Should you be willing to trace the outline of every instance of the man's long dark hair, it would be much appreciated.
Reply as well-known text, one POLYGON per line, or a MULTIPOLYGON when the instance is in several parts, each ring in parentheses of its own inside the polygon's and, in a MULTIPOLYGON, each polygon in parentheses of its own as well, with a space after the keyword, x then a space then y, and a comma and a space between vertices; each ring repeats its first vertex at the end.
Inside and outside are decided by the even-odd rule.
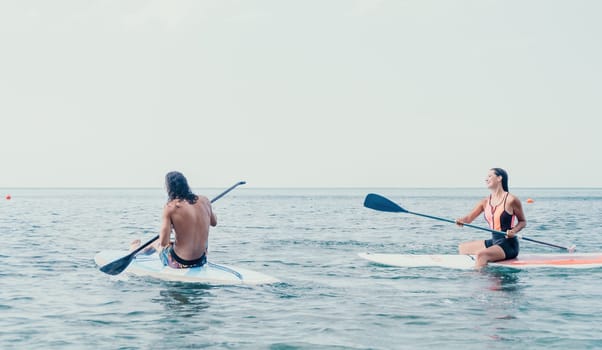
POLYGON ((198 196, 192 193, 188 184, 187 180, 182 173, 175 171, 167 173, 165 180, 169 201, 175 200, 176 199, 185 200, 192 204, 196 203, 198 196))
POLYGON ((509 192, 508 185, 508 175, 506 171, 504 169, 500 168, 494 168, 490 169, 498 176, 501 176, 502 178, 502 187, 504 191, 509 192))

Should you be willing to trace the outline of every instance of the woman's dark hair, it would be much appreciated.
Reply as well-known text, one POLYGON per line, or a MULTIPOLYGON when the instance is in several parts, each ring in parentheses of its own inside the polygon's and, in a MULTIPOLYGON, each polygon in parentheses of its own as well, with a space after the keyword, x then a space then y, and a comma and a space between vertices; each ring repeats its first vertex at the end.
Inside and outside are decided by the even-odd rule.
POLYGON ((166 185, 169 201, 177 199, 185 200, 189 202, 190 204, 194 204, 197 200, 198 196, 191 192, 190 188, 188 184, 187 180, 181 172, 173 171, 168 173, 165 177, 166 185))
POLYGON ((504 169, 500 168, 494 168, 490 169, 498 176, 501 176, 502 178, 502 187, 504 191, 509 192, 508 185, 508 175, 506 171, 504 169))

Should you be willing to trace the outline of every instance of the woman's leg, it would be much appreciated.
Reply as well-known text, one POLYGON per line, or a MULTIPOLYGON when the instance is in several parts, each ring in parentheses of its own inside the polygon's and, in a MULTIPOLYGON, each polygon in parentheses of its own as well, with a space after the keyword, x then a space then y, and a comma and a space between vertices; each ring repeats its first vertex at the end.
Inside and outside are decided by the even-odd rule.
POLYGON ((476 241, 464 242, 459 245, 459 254, 476 254, 477 252, 486 248, 485 244, 483 240, 478 240, 476 241))
POLYGON ((477 259, 475 266, 476 268, 480 268, 486 266, 488 262, 493 262, 503 260, 507 257, 506 256, 504 250, 498 245, 494 245, 490 247, 479 251, 475 254, 477 259))

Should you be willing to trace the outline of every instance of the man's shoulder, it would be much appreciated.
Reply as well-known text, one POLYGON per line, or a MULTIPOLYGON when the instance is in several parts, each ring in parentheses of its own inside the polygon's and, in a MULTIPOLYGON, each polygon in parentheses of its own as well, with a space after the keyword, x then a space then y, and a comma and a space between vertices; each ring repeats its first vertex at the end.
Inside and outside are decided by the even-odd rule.
POLYGON ((197 202, 205 204, 210 204, 210 203, 209 199, 205 196, 201 195, 197 195, 197 202))
POLYGON ((179 204, 178 200, 169 200, 164 206, 164 211, 170 212, 176 209, 179 205, 179 204))

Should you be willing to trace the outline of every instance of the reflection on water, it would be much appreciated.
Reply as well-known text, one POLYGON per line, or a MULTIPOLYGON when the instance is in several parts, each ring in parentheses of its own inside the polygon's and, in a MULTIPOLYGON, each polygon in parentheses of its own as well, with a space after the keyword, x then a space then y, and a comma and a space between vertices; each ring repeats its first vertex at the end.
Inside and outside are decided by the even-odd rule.
POLYGON ((209 308, 210 304, 208 300, 214 296, 210 292, 211 286, 201 284, 171 283, 165 283, 164 288, 159 293, 159 297, 153 299, 154 302, 158 302, 163 305, 168 310, 177 312, 181 316, 187 317, 193 314, 197 314, 209 308))
POLYGON ((520 270, 494 267, 483 270, 487 276, 489 284, 487 289, 490 292, 485 305, 487 318, 491 325, 491 330, 493 334, 488 335, 490 339, 496 341, 511 341, 512 337, 508 337, 509 322, 512 322, 517 319, 520 313, 520 309, 522 289, 519 276, 520 270))
POLYGON ((489 289, 493 291, 498 291, 511 293, 513 292, 517 292, 521 289, 519 275, 520 271, 515 269, 511 269, 495 267, 496 268, 489 268, 484 270, 488 277, 491 282, 489 289))

